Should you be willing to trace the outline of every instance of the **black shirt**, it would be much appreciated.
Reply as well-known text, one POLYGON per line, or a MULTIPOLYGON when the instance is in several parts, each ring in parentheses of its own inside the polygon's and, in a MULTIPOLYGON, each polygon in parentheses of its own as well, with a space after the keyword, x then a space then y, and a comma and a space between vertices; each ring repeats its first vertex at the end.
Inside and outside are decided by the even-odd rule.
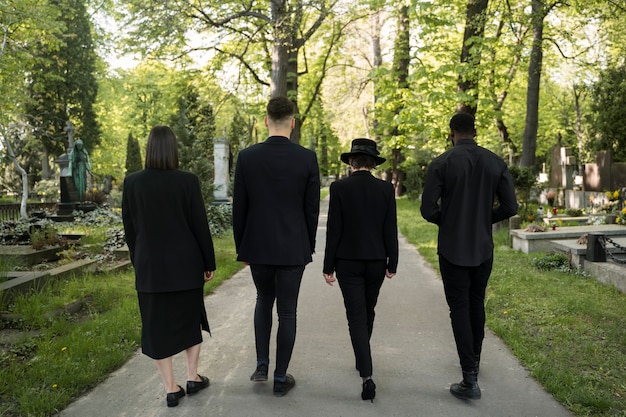
POLYGON ((473 139, 460 139, 454 147, 433 160, 428 168, 422 198, 421 213, 426 220, 439 225, 438 246, 438 253, 453 264, 461 266, 476 266, 493 256, 492 224, 516 215, 518 207, 511 176, 505 163, 500 157, 488 150, 477 145, 473 139), (496 197, 499 204, 495 205, 496 197))

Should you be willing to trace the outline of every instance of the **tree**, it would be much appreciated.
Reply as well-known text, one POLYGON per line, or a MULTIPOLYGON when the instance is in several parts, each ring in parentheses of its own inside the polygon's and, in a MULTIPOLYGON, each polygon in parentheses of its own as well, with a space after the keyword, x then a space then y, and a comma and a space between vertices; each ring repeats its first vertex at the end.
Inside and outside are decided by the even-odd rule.
POLYGON ((133 27, 130 44, 148 54, 157 52, 178 56, 200 50, 212 50, 218 53, 225 64, 228 60, 238 65, 241 72, 249 74, 255 81, 269 88, 270 96, 285 95, 295 101, 299 116, 292 137, 293 142, 299 143, 302 122, 316 97, 310 97, 308 103, 299 103, 300 78, 305 74, 312 78, 323 77, 324 73, 311 74, 307 66, 307 56, 311 51, 320 56, 329 56, 339 46, 337 41, 346 25, 335 18, 338 0, 322 0, 315 2, 300 0, 267 0, 247 3, 236 0, 205 3, 201 6, 190 0, 158 0, 146 5, 144 1, 130 0, 128 26, 133 27), (188 34, 194 32, 198 34, 211 34, 211 43, 190 47, 188 34), (328 21, 324 33, 319 35, 320 28, 328 21), (304 47, 309 44, 315 44, 308 52, 304 47), (331 40, 319 43, 319 38, 331 40))
POLYGON ((43 160, 42 172, 46 179, 50 174, 47 155, 58 155, 66 151, 66 133, 64 129, 70 120, 76 129, 76 138, 82 138, 86 148, 90 152, 100 141, 100 132, 93 106, 97 95, 97 84, 94 74, 97 57, 95 53, 91 35, 91 27, 83 0, 51 0, 51 4, 58 8, 60 14, 59 19, 64 29, 58 36, 60 46, 58 50, 52 51, 45 47, 36 52, 39 58, 32 71, 29 84, 30 99, 27 103, 26 110, 30 117, 30 122, 34 129, 34 135, 42 142, 46 156, 43 160))
POLYGON ((214 200, 213 169, 212 159, 213 155, 213 140, 215 136, 215 122, 212 106, 201 98, 196 87, 189 83, 183 86, 183 91, 178 102, 178 113, 172 120, 172 125, 179 141, 179 160, 180 168, 194 173, 199 177, 204 201, 206 205, 214 200))
POLYGON ((129 133, 127 141, 126 152, 125 175, 142 170, 143 166, 139 144, 137 139, 133 137, 132 133, 129 133))
POLYGON ((598 150, 613 150, 614 159, 618 161, 626 161, 626 125, 624 122, 624 109, 626 109, 626 64, 623 63, 618 66, 612 66, 602 71, 600 78, 593 88, 592 109, 594 113, 594 124, 597 134, 595 143, 593 143, 593 149, 598 150))
POLYGON ((403 152, 407 145, 406 131, 402 126, 402 120, 399 116, 404 112, 406 105, 405 97, 408 84, 410 61, 410 30, 409 7, 402 3, 397 11, 397 28, 394 43, 394 52, 392 65, 389 74, 388 88, 382 89, 380 85, 378 90, 381 95, 376 98, 379 104, 376 118, 378 122, 377 136, 391 154, 390 162, 391 168, 391 180, 394 185, 395 191, 398 196, 403 193, 403 181, 406 174, 399 168, 405 158, 403 152))
POLYGON ((543 57, 543 42, 544 20, 553 8, 562 2, 558 1, 551 4, 547 4, 542 0, 532 0, 532 16, 533 38, 528 71, 528 81, 526 107, 526 119, 523 136, 523 146, 520 166, 534 168, 536 159, 537 135, 539 116, 539 105, 540 91, 543 57))
POLYGON ((467 3, 465 27, 460 61, 462 65, 463 71, 459 76, 457 91, 462 94, 461 101, 457 106, 457 110, 475 115, 476 113, 478 98, 478 82, 480 78, 480 67, 483 38, 487 16, 488 0, 469 0, 467 3))
MULTIPOLYGON (((26 131, 23 127, 22 119, 23 115, 19 103, 23 103, 27 97, 24 87, 26 76, 32 69, 37 59, 33 52, 37 44, 39 48, 53 50, 59 45, 56 35, 61 27, 56 20, 58 12, 44 0, 7 0, 0 3, 0 109, 0 136, 3 147, 9 159, 20 174, 22 190, 21 207, 21 217, 26 217, 26 204, 28 196, 28 172, 20 161, 14 145, 26 138, 26 131)), ((31 152, 31 156, 37 153, 31 152)))

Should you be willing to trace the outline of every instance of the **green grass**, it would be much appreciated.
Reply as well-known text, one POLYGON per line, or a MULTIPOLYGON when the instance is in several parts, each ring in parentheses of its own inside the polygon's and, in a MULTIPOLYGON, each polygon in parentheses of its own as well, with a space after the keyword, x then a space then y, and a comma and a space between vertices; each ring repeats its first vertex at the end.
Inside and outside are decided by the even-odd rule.
MULTIPOLYGON (((12 345, 0 355, 0 416, 49 416, 64 408, 74 399, 106 378, 108 374, 123 364, 138 348, 140 341, 140 321, 134 284, 134 276, 131 270, 125 273, 92 275, 75 278, 54 283, 20 297, 11 305, 9 313, 19 315, 22 319, 18 325, 21 329, 34 332, 30 337, 12 345), (76 300, 87 300, 88 314, 78 317, 63 314, 57 317, 48 314, 76 300)), ((212 291, 242 267, 236 260, 232 235, 214 239, 218 269, 213 280, 205 285, 205 294, 212 291)))
MULTIPOLYGON (((504 341, 536 380, 559 401, 577 416, 626 416, 626 296, 613 287, 601 284, 591 277, 578 273, 553 270, 540 271, 532 266, 533 260, 545 254, 526 254, 510 249, 508 231, 502 230, 494 235, 495 249, 494 266, 487 292, 487 326, 504 341)), ((436 250, 437 226, 424 222, 419 212, 419 204, 402 198, 398 202, 398 218, 400 230, 434 268, 438 270, 436 250)))

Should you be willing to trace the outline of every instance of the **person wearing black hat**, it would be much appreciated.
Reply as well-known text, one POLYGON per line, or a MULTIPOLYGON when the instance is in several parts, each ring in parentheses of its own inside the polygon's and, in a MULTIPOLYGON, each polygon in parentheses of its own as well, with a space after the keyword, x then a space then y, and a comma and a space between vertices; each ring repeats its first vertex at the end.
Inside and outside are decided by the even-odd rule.
POLYGON ((493 264, 493 250, 492 225, 516 214, 518 207, 512 179, 506 164, 499 156, 477 145, 474 139, 476 134, 473 115, 466 113, 457 113, 450 119, 450 138, 454 147, 432 161, 428 168, 422 197, 421 214, 428 221, 438 225, 438 246, 439 264, 446 298, 450 311, 451 323, 462 370, 463 380, 450 386, 450 393, 460 399, 481 399, 481 392, 477 382, 484 331, 485 319, 484 301, 486 288, 493 264))
POLYGON ((376 386, 372 378, 372 361, 370 344, 378 295, 385 277, 391 278, 395 275, 398 262, 398 242, 395 194, 392 184, 376 178, 371 173, 372 169, 386 160, 379 156, 374 140, 360 138, 352 141, 351 151, 341 155, 341 161, 350 165, 353 171, 349 177, 342 179, 331 184, 323 274, 327 284, 331 286, 337 280, 343 295, 352 345, 356 360, 356 367, 362 378, 362 399, 374 401, 376 386))

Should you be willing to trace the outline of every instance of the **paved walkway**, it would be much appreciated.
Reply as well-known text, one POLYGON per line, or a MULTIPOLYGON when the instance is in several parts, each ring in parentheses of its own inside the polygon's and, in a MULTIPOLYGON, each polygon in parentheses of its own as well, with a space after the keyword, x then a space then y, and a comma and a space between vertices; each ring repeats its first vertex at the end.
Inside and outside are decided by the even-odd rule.
MULTIPOLYGON (((381 290, 372 340, 375 382, 378 386, 374 404, 360 400, 360 379, 355 369, 340 288, 326 286, 322 276, 327 203, 323 201, 314 262, 306 268, 299 300, 297 340, 289 372, 296 378, 296 387, 284 398, 273 397, 271 383, 253 383, 248 380, 255 366, 252 317, 256 295, 248 267, 219 287, 205 302, 214 337, 205 337, 201 354, 200 373, 210 377, 211 385, 207 390, 182 399, 178 407, 168 409, 159 376, 152 360, 138 353, 102 384, 76 401, 59 414, 64 417, 159 416, 189 416, 260 417, 294 416, 333 417, 403 416, 439 417, 572 416, 533 380, 501 341, 488 332, 485 341, 479 381, 483 395, 480 401, 464 401, 452 397, 448 391, 450 383, 460 380, 461 375, 449 321, 441 280, 414 248, 401 236, 398 274, 391 280, 386 280, 381 290)), ((184 357, 178 354, 174 361, 179 384, 185 384, 184 357)))

